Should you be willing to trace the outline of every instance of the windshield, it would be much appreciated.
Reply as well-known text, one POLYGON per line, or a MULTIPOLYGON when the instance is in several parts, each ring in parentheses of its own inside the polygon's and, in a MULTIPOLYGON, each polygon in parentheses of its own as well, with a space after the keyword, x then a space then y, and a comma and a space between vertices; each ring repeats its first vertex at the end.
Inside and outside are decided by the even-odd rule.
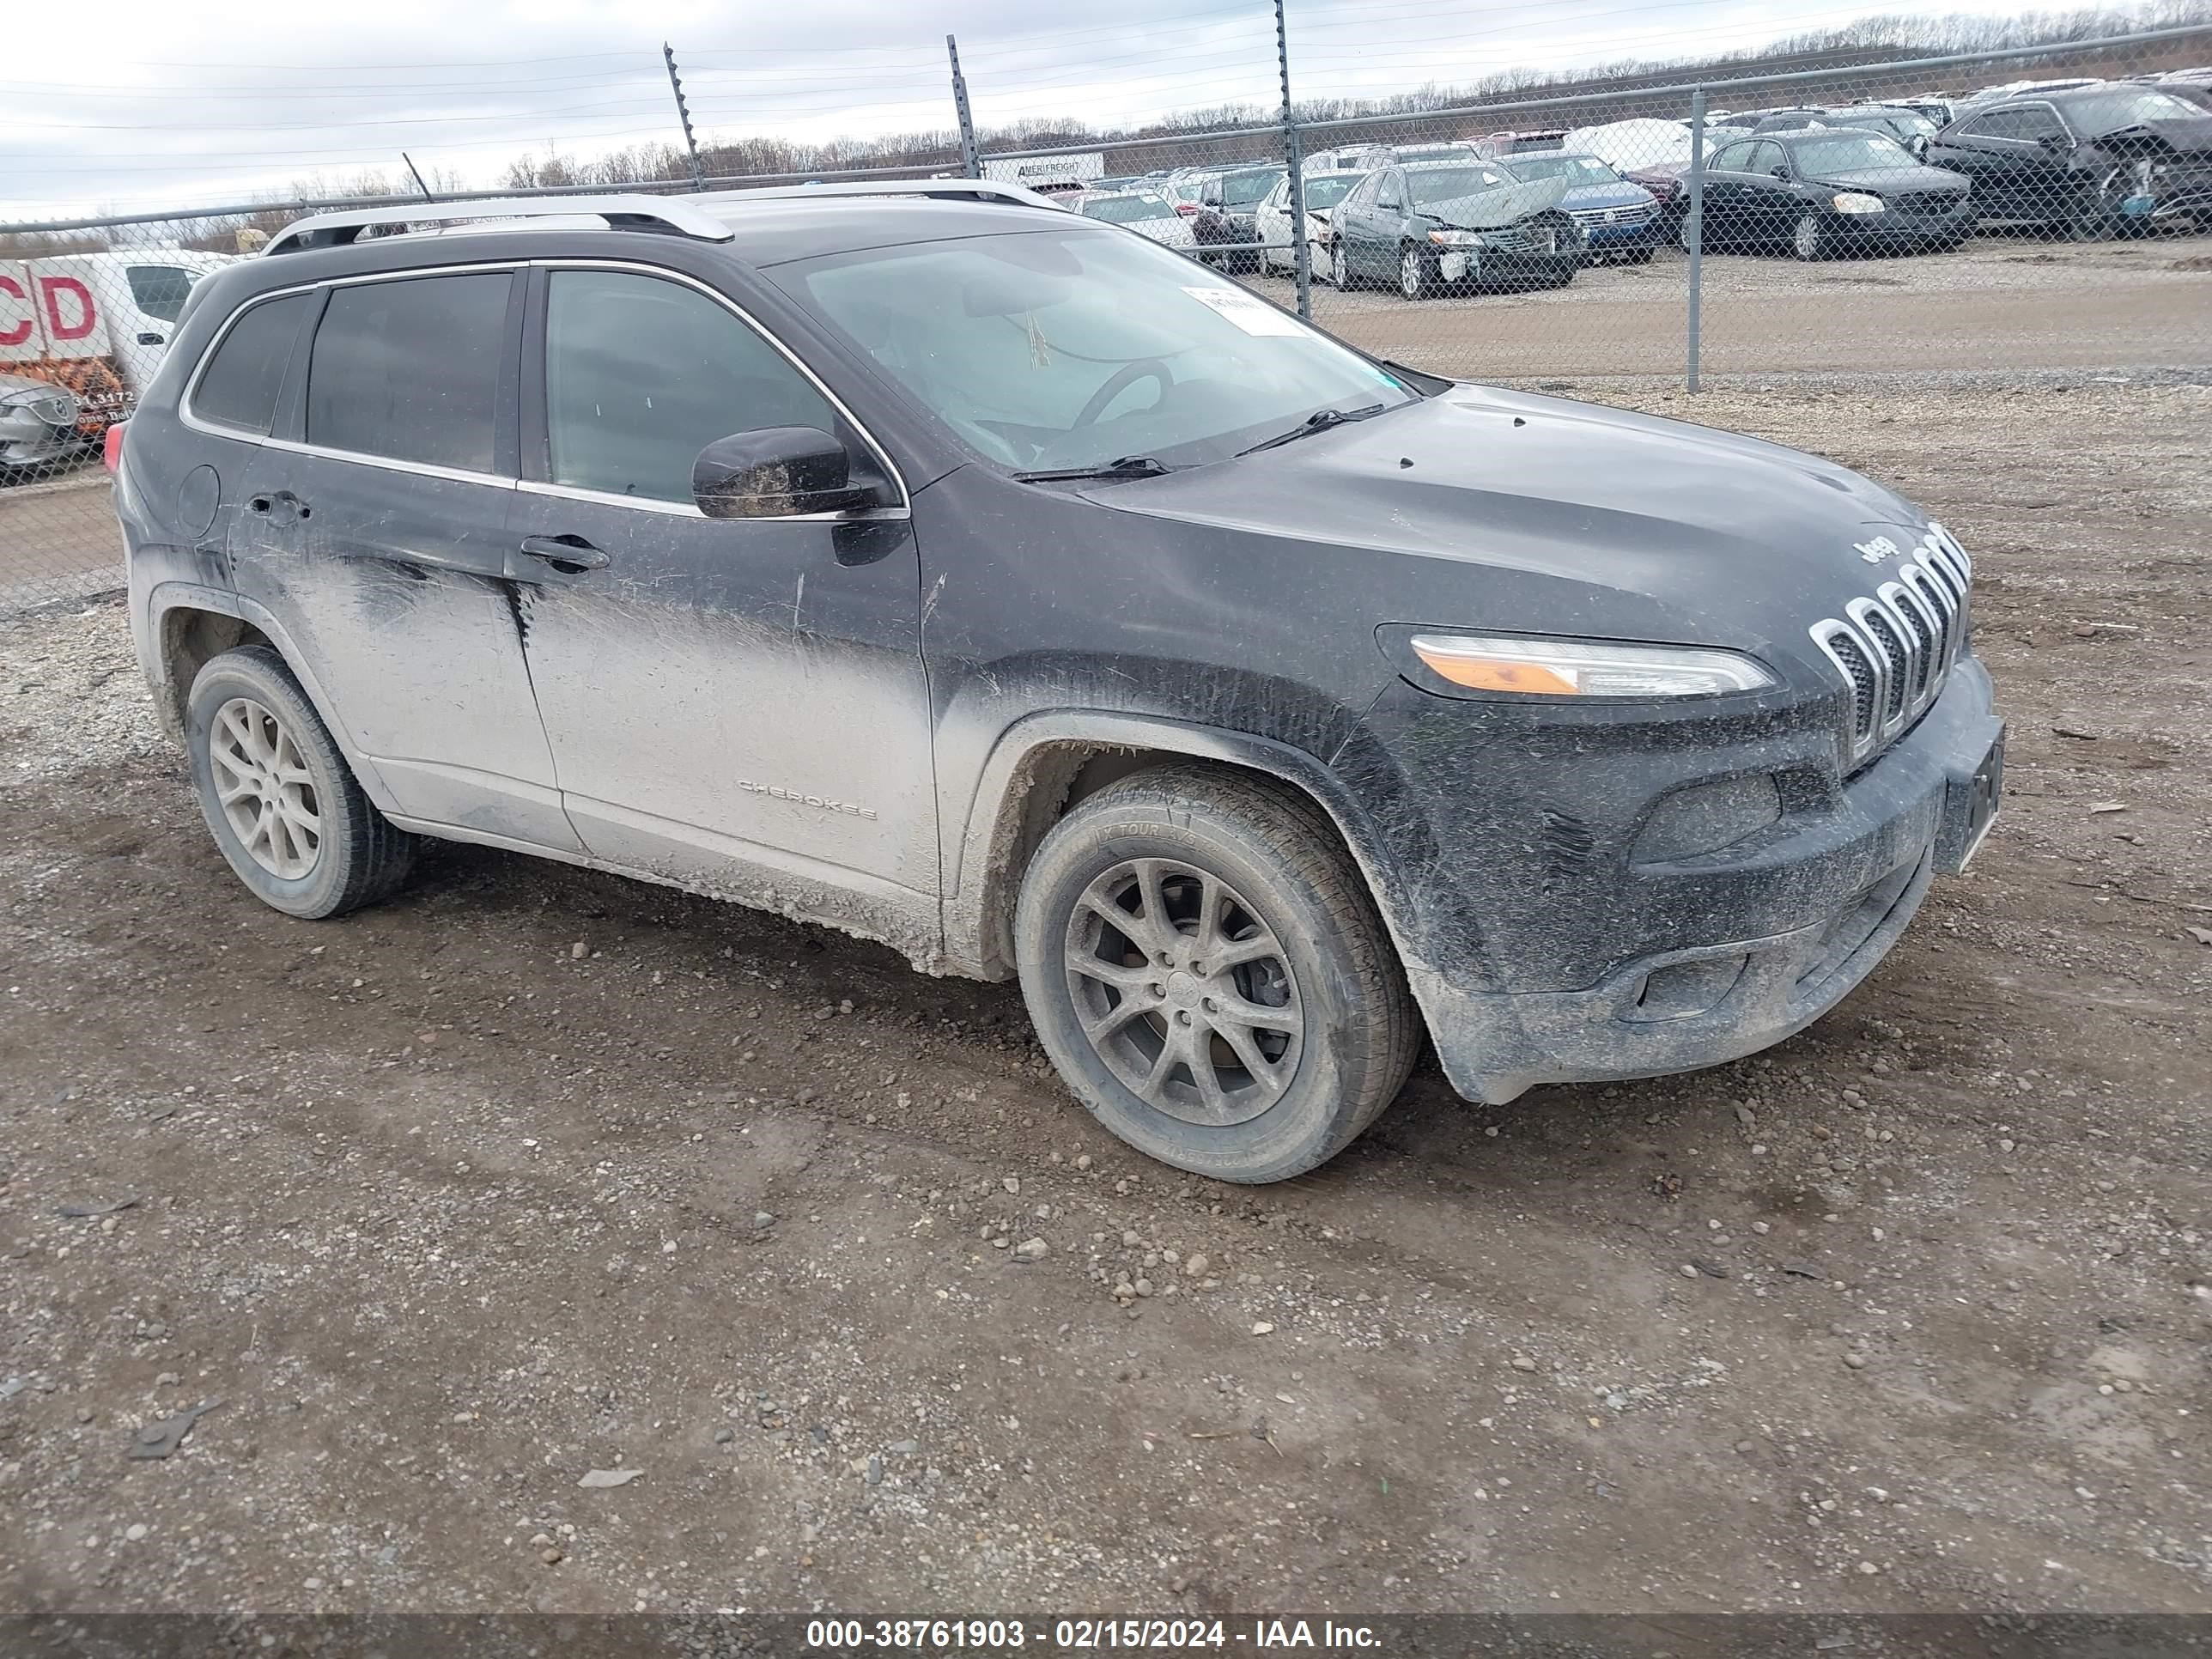
POLYGON ((1128 223, 1141 221, 1176 218, 1174 210, 1164 199, 1152 191, 1092 197, 1083 204, 1082 211, 1085 216, 1116 223, 1128 223))
POLYGON ((1513 175, 1524 181, 1565 177, 1573 186, 1615 184, 1620 181, 1613 169, 1594 157, 1580 155, 1534 155, 1515 156, 1504 164, 1513 175))
POLYGON ((1900 138, 1932 135, 1938 129, 1934 122, 1913 112, 1886 109, 1877 111, 1839 112, 1834 118, 1840 125, 1881 128, 1900 138))
POLYGON ((783 266, 772 273, 983 457, 1023 471, 1097 466, 1139 455, 1174 465, 1222 459, 1321 410, 1408 404, 1416 395, 1384 371, 1246 289, 1141 238, 1107 234, 1069 227, 867 250, 783 266))
POLYGON ((1257 171, 1230 176, 1224 180, 1224 201, 1226 205, 1248 205, 1259 201, 1269 194, 1283 174, 1275 171, 1257 171))
POLYGON ((2147 89, 2139 91, 2112 91, 2068 99, 2062 106, 2063 113, 2076 128, 2097 136, 2145 123, 2201 118, 2205 112, 2184 100, 2165 92, 2147 89))
POLYGON ((1405 175, 1413 203, 1423 205, 1444 202, 1510 185, 1514 181, 1495 167, 1480 165, 1415 167, 1407 171, 1405 175))
POLYGON ((1304 204, 1308 210, 1326 210, 1336 206, 1364 175, 1352 174, 1345 176, 1310 179, 1303 180, 1304 204))
POLYGON ((1918 165, 1914 157, 1893 139, 1869 133, 1838 133, 1834 136, 1794 145, 1791 154, 1800 173, 1808 176, 1855 170, 1912 167, 1918 165))

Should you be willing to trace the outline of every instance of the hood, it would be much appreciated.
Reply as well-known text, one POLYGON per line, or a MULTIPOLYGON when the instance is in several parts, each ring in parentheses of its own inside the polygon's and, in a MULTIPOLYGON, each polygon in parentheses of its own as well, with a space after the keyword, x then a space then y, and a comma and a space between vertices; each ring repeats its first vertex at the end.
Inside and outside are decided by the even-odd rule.
POLYGON ((2088 140, 2094 146, 2112 154, 2126 155, 2188 154, 2195 160, 2212 151, 2212 113, 2201 118, 2157 121, 2121 129, 2088 140))
POLYGON ((1903 168, 1893 167, 1837 170, 1807 178, 1805 182, 1865 191, 1884 195, 1943 191, 1965 191, 1972 182, 1964 173, 1925 165, 1903 168))
POLYGON ((1454 228, 1477 230, 1497 229, 1558 205, 1567 193, 1569 181, 1564 179, 1552 179, 1503 186, 1418 205, 1419 213, 1454 228))
POLYGON ((1560 204, 1571 210, 1585 210, 1644 205, 1653 200, 1653 192, 1632 182, 1621 182, 1584 185, 1568 191, 1560 204))
POLYGON ((1560 399, 1463 384, 1423 402, 1238 459, 1163 477, 1085 489, 1097 504, 1267 538, 1329 544, 1344 549, 1348 598, 1384 621, 1468 626, 1504 611, 1516 629, 1765 648, 1773 641, 1802 661, 1810 624, 1874 590, 1883 576, 1875 567, 1924 535, 1926 518, 1893 492, 1836 464, 1774 444, 1698 426, 1560 399), (1372 552, 1407 556, 1378 568, 1372 552))

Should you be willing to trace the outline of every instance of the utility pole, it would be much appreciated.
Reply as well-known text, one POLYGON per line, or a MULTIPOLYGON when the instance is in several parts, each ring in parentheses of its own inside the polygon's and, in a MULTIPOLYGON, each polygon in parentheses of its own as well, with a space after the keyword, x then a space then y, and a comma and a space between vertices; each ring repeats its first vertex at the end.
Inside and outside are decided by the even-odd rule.
POLYGON ((672 46, 664 41, 664 58, 687 148, 692 185, 695 191, 703 191, 703 175, 697 146, 672 46))
POLYGON ((945 36, 957 121, 964 175, 971 179, 981 178, 980 156, 965 82, 958 60, 956 39, 951 33, 945 36))
MULTIPOLYGON (((1286 0, 1273 0, 1281 89, 1281 113, 1287 167, 1290 234, 1292 240, 1297 315, 1310 320, 1311 316, 1310 250, 1307 236, 1302 173, 1302 141, 1292 106, 1285 7, 1286 0)), ((1266 268, 1267 255, 1264 250, 1260 254, 1262 270, 1266 268)))

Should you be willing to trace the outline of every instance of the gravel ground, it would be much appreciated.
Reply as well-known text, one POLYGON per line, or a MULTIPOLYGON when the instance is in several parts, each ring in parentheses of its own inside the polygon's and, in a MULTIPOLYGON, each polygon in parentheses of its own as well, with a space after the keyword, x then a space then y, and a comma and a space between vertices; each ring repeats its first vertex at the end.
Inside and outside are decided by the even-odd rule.
POLYGON ((120 609, 106 603, 16 621, 0 650, 0 1596, 16 1609, 1156 1610, 2212 1609, 2208 1192, 2212 913, 2205 386, 2044 381, 2008 390, 1856 382, 1607 395, 1807 444, 1896 483, 1951 524, 1978 556, 1978 635, 2014 726, 2008 806, 1971 876, 1942 884, 1897 952, 1842 1008, 1771 1054, 1700 1075, 1465 1106, 1429 1070, 1349 1154, 1284 1188, 1229 1189, 1152 1166, 1103 1136, 1053 1083, 1011 988, 928 980, 844 938, 616 879, 469 848, 441 850, 394 902, 338 924, 295 924, 252 903, 216 857, 135 675, 120 609), (171 1456, 130 1457, 146 1426, 214 1401, 171 1456))

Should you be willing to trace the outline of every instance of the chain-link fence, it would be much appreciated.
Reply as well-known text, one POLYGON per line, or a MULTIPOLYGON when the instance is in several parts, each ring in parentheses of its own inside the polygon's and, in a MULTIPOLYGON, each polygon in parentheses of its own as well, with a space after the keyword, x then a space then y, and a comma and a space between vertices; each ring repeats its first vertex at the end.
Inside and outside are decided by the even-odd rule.
MULTIPOLYGON (((1562 92, 1382 113, 1315 117, 1293 102, 1288 63, 1283 118, 1225 120, 1130 137, 1005 149, 979 141, 956 67, 957 131, 938 163, 703 179, 690 175, 480 196, 738 188, 814 179, 908 178, 963 171, 1024 182, 1216 266, 1382 357, 1445 374, 1549 385, 1637 376, 1794 375, 2123 370, 2212 366, 2212 25, 1999 52, 1829 64, 1692 83, 1630 75, 1562 92)), ((120 578, 100 441, 153 375, 191 284, 304 213, 370 204, 359 198, 270 204, 0 228, 0 605, 112 589, 120 578)))

